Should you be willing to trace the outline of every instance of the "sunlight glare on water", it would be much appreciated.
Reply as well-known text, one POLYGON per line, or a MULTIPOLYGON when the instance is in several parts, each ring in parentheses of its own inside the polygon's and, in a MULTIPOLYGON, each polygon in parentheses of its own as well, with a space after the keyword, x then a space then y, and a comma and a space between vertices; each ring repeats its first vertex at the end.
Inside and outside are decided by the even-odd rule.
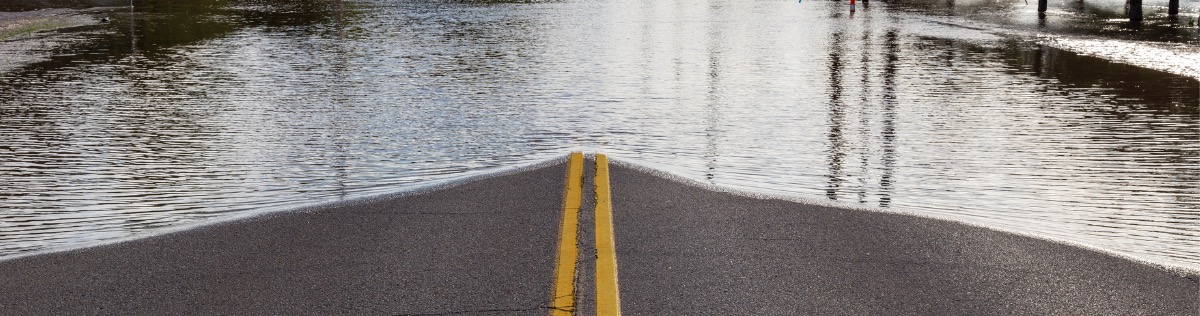
POLYGON ((146 12, 117 16, 110 28, 81 34, 93 43, 0 77, 0 256, 125 237, 209 218, 376 194, 419 183, 560 156, 575 148, 590 148, 722 186, 918 212, 1081 243, 1171 265, 1200 268, 1200 84, 1194 79, 1074 54, 1034 38, 931 20, 926 12, 877 2, 851 15, 842 2, 705 1, 604 1, 547 3, 363 1, 293 7, 237 5, 186 16, 146 12), (189 31, 169 29, 181 19, 197 25, 189 31))

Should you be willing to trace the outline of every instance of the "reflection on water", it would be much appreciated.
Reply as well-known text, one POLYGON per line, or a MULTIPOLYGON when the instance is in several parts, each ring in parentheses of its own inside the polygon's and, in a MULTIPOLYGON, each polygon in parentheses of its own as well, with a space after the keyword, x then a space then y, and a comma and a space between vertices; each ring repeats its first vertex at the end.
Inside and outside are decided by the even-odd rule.
POLYGON ((10 254, 127 236, 205 218, 387 192, 406 185, 561 155, 572 148, 589 148, 654 165, 714 184, 926 213, 1079 242, 1174 265, 1200 268, 1200 83, 1193 79, 1078 55, 1033 41, 932 21, 918 7, 876 2, 852 15, 839 2, 647 1, 514 3, 487 1, 202 1, 146 4, 132 13, 116 11, 106 31, 81 34, 91 41, 0 77, 0 250, 10 254))

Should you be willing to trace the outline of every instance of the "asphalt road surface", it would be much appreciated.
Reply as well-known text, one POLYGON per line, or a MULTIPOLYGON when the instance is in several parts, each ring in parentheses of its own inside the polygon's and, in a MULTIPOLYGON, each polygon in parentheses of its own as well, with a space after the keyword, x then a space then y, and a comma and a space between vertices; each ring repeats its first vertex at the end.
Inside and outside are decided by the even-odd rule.
MULTIPOLYGON (((902 215, 815 206, 779 200, 749 198, 692 187, 615 164, 610 173, 620 311, 627 315, 1033 315, 1200 315, 1200 286, 1195 275, 1188 277, 1102 253, 956 223, 902 215)), ((565 192, 566 163, 529 171, 480 180, 433 192, 266 216, 111 245, 34 256, 0 262, 0 315, 143 314, 339 314, 406 315, 508 314, 546 315, 551 309, 565 192)), ((594 259, 593 218, 595 181, 584 180, 576 301, 582 314, 594 314, 594 259)))
POLYGON ((0 315, 83 315, 87 314, 144 315, 248 315, 322 315, 335 314, 380 315, 523 312, 545 316, 550 298, 556 245, 563 200, 564 166, 557 165, 523 173, 483 180, 440 191, 356 205, 269 216, 119 244, 0 262, 0 315))
POLYGON ((748 198, 686 186, 628 168, 613 167, 611 176, 622 309, 628 315, 1123 315, 1200 315, 1200 288, 1194 275, 1190 278, 1131 261, 1080 248, 950 222, 903 215, 814 206, 785 201, 748 198))

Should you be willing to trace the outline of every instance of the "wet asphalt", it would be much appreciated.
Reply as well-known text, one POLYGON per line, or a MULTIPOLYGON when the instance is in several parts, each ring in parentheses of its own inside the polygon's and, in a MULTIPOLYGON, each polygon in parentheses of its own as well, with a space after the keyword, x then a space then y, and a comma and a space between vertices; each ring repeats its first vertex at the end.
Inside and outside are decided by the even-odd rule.
MULTIPOLYGON (((1200 287, 1196 279, 1090 250, 940 220, 744 197, 689 186, 616 164, 611 173, 621 306, 628 315, 1200 315, 1200 287)), ((547 314, 550 299, 562 206, 565 164, 485 179, 433 192, 266 216, 116 244, 0 261, 0 315, 141 314, 349 314, 364 315, 547 314)), ((592 277, 580 276, 581 311, 587 311, 592 277)), ((590 238, 581 236, 581 260, 591 260, 590 238)), ((589 234, 590 217, 582 216, 581 235, 589 234)), ((593 271, 582 261, 580 274, 593 271)), ((593 204, 584 202, 585 216, 593 204)))

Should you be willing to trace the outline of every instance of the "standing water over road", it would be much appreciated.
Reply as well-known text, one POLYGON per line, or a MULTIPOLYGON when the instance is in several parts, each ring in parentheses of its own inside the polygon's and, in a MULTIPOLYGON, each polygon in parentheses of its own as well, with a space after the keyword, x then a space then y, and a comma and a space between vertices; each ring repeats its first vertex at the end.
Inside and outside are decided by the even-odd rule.
MULTIPOLYGON (((195 0, 111 12, 112 22, 74 34, 80 44, 50 51, 48 60, 0 74, 0 256, 127 237, 207 219, 393 191, 404 186, 559 156, 574 148, 587 148, 666 169, 697 180, 736 188, 848 202, 951 218, 1086 244, 1170 265, 1200 268, 1200 88, 1196 79, 1106 61, 1055 48, 1107 35, 1042 33, 1038 25, 1012 30, 983 22, 962 22, 933 9, 876 2, 851 14, 845 3, 820 1, 577 1, 540 3, 485 1, 247 1, 195 0)), ((1178 26, 1176 34, 1150 44, 1176 47, 1175 69, 1187 69, 1197 29, 1178 26)), ((1112 27, 1099 22, 1099 34, 1112 27)))

